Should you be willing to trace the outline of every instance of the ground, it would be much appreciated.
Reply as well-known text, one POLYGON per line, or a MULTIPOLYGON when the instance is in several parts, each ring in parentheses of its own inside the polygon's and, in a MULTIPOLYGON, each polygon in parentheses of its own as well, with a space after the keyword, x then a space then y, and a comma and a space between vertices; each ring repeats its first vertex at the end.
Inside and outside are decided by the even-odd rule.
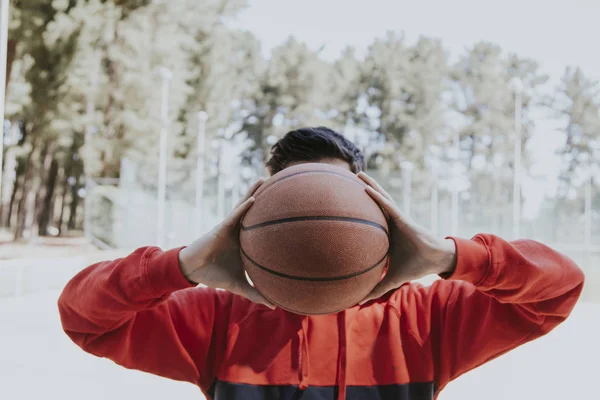
POLYGON ((73 256, 90 252, 99 252, 98 248, 94 246, 81 236, 65 237, 36 237, 28 241, 12 242, 13 235, 4 229, 0 229, 0 261, 5 260, 31 258, 47 258, 73 256))

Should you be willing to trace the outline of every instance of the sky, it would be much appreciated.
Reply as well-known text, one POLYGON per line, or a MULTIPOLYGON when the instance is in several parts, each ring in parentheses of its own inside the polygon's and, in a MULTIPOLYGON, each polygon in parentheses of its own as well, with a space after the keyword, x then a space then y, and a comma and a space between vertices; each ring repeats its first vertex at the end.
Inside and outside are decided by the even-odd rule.
MULTIPOLYGON (((600 0, 527 0, 482 1, 478 0, 421 0, 417 1, 395 0, 249 0, 249 7, 239 15, 233 25, 251 31, 261 40, 265 54, 292 35, 315 49, 323 47, 322 56, 328 59, 335 59, 343 48, 350 45, 363 52, 375 37, 382 36, 389 30, 404 32, 408 40, 413 41, 420 35, 441 38, 452 59, 478 41, 490 41, 499 45, 506 51, 538 60, 541 71, 550 76, 550 85, 557 86, 566 66, 580 66, 587 75, 600 81, 600 52, 596 51, 600 34, 600 0)), ((544 178, 526 179, 523 194, 525 198, 524 215, 534 216, 544 195, 555 187, 559 161, 553 152, 563 141, 563 136, 556 122, 546 120, 542 115, 536 118, 537 128, 528 146, 534 160, 533 173, 544 178)))

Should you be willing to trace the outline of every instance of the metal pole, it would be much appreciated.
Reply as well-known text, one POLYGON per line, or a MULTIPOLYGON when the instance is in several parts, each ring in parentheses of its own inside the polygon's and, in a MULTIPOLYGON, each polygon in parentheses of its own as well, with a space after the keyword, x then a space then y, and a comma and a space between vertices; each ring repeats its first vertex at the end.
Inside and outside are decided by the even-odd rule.
POLYGON ((513 192, 513 230, 512 235, 515 240, 520 237, 521 211, 521 169, 522 147, 522 99, 523 85, 521 79, 515 78, 511 81, 515 94, 515 101, 514 120, 515 128, 514 151, 514 163, 513 192))
POLYGON ((194 224, 195 230, 195 237, 199 237, 202 233, 204 224, 204 176, 205 154, 206 123, 209 115, 203 111, 197 113, 199 125, 198 126, 196 172, 196 182, 195 205, 195 220, 194 224))
POLYGON ((403 202, 404 212, 407 217, 410 216, 411 210, 412 185, 412 173, 413 167, 412 163, 408 162, 404 162, 401 164, 403 179, 403 202))
POLYGON ((591 253, 591 249, 592 225, 592 187, 593 175, 591 172, 585 184, 585 224, 584 235, 585 253, 585 257, 586 265, 589 265, 591 253))
POLYGON ((438 235, 439 233, 439 203, 438 180, 438 176, 437 169, 432 169, 432 176, 431 201, 431 229, 433 234, 438 235))
MULTIPOLYGON (((94 52, 93 64, 90 78, 90 89, 87 94, 86 114, 87 118, 87 123, 85 133, 85 144, 87 156, 91 156, 91 142, 94 129, 94 123, 95 101, 100 65, 100 53, 97 51, 94 52)), ((85 186, 84 223, 84 237, 91 240, 91 191, 92 187, 91 182, 91 174, 89 166, 85 164, 85 177, 86 181, 85 186)))
POLYGON ((3 169, 2 167, 3 163, 4 141, 4 125, 5 99, 7 64, 8 29, 9 0, 1 0, 0 7, 0 196, 1 196, 3 185, 3 169))
POLYGON ((218 143, 219 143, 218 153, 217 184, 217 212, 218 220, 221 221, 225 216, 225 184, 223 175, 224 171, 224 162, 223 158, 224 153, 225 143, 223 139, 220 139, 218 143))
POLYGON ((453 159, 454 157, 453 166, 453 180, 454 182, 451 189, 452 190, 451 197, 451 235, 456 236, 458 235, 459 216, 459 199, 458 178, 459 162, 460 144, 460 140, 458 132, 454 134, 453 142, 454 152, 453 159))
POLYGON ((238 168, 236 175, 235 173, 235 179, 232 187, 231 202, 231 209, 233 209, 240 199, 242 194, 241 191, 240 172, 238 168))
POLYGON ((167 155, 168 124, 169 88, 169 84, 172 74, 169 69, 162 66, 159 70, 162 85, 161 102, 161 125, 159 151, 158 192, 157 223, 157 245, 163 248, 165 241, 165 216, 166 194, 166 177, 167 155))

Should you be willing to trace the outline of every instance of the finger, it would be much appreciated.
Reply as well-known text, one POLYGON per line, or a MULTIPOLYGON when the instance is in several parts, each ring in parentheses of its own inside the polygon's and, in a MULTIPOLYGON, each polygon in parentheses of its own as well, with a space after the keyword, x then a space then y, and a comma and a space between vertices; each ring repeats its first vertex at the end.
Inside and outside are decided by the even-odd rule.
POLYGON ((236 205, 235 208, 239 207, 241 205, 250 198, 259 187, 264 183, 264 179, 262 178, 261 178, 256 181, 256 182, 252 184, 245 194, 236 205))
POLYGON ((253 197, 249 197, 229 214, 227 218, 223 221, 223 225, 228 228, 232 228, 236 226, 243 216, 252 205, 256 199, 253 197))
POLYGON ((377 284, 373 290, 358 304, 362 305, 370 301, 378 298, 382 296, 388 292, 395 289, 397 286, 384 279, 381 282, 377 284))
POLYGON ((378 192, 371 187, 367 187, 366 190, 369 195, 385 210, 392 219, 397 228, 401 230, 404 234, 414 233, 418 230, 413 223, 410 218, 404 215, 404 214, 393 201, 387 198, 382 194, 378 192))
POLYGON ((402 217, 400 210, 394 201, 386 197, 380 192, 370 186, 366 186, 365 191, 391 216, 389 217, 395 218, 402 217))
POLYGON ((373 178, 368 175, 363 171, 360 171, 357 176, 362 180, 368 185, 374 188, 374 189, 380 193, 385 197, 391 201, 393 201, 392 196, 373 178))
POLYGON ((245 282, 242 282, 238 285, 236 285, 237 290, 235 292, 240 295, 255 303, 264 305, 273 310, 277 307, 270 302, 253 287, 249 283, 245 282))

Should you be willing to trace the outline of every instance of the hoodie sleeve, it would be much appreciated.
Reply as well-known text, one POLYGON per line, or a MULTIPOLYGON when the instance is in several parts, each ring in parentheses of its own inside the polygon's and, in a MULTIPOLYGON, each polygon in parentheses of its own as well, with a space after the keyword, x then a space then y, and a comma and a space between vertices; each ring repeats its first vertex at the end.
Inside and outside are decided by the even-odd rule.
POLYGON ((510 243, 492 235, 478 235, 471 240, 453 238, 457 249, 457 266, 452 275, 446 279, 437 281, 430 287, 411 285, 401 293, 400 303, 405 314, 418 313, 409 324, 410 330, 431 357, 435 382, 441 388, 460 375, 525 343, 546 334, 567 318, 579 297, 583 287, 584 276, 581 270, 567 257, 535 241, 521 240, 510 243))
POLYGON ((213 381, 215 370, 215 347, 220 337, 224 337, 224 316, 230 300, 226 293, 204 288, 196 288, 181 274, 178 258, 180 248, 164 252, 157 248, 149 247, 139 249, 125 258, 93 265, 80 272, 65 287, 58 301, 58 306, 64 331, 82 349, 97 356, 107 358, 127 368, 140 370, 176 380, 192 382, 206 391, 213 381))

